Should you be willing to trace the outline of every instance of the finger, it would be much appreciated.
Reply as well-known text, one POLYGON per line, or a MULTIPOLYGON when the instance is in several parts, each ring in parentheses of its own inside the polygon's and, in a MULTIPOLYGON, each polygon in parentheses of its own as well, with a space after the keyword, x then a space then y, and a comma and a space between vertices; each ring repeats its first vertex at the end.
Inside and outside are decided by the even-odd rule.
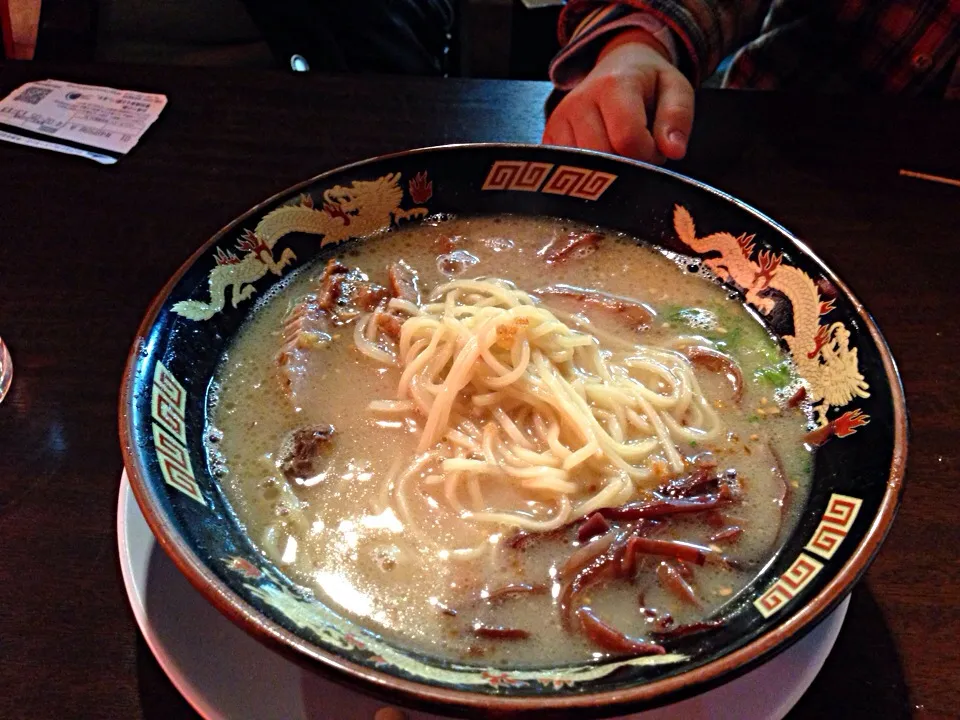
POLYGON ((547 123, 542 140, 543 144, 561 146, 574 146, 575 142, 573 132, 564 112, 558 107, 551 116, 547 123))
POLYGON ((694 117, 694 90, 683 75, 672 69, 658 74, 658 94, 654 124, 654 135, 659 150, 669 159, 680 159, 685 155, 694 117))
POLYGON ((598 106, 591 101, 579 103, 570 123, 575 137, 575 145, 580 148, 612 153, 613 149, 607 136, 607 132, 601 112, 598 106))
POLYGON ((641 94, 635 96, 628 96, 627 101, 621 100, 615 95, 597 109, 602 113, 607 136, 613 149, 617 154, 636 159, 651 162, 655 161, 658 154, 656 144, 647 126, 647 116, 641 94))

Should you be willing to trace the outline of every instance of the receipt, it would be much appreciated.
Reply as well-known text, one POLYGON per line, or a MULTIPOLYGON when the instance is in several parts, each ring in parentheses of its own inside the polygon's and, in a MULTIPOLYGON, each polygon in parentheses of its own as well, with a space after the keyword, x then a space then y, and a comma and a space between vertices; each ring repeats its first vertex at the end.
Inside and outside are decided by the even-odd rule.
MULTIPOLYGON (((124 155, 136 145, 140 138, 157 118, 167 103, 167 98, 163 95, 77 84, 55 80, 45 80, 25 84, 0 101, 0 123, 53 140, 65 141, 124 155)), ((51 143, 40 143, 35 146, 45 146, 51 143)))

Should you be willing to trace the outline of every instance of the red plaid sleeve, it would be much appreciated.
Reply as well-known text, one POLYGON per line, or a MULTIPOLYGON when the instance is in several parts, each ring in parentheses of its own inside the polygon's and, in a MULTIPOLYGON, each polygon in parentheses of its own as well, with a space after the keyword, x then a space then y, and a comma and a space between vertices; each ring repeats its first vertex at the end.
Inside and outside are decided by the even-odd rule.
POLYGON ((565 91, 573 89, 591 70, 604 46, 615 35, 629 29, 643 29, 661 43, 675 66, 679 59, 674 38, 666 25, 648 13, 638 12, 628 5, 607 5, 598 7, 582 18, 561 50, 551 63, 548 74, 558 90, 565 91))
MULTIPOLYGON (((757 35, 772 0, 628 0, 617 4, 650 14, 664 23, 678 39, 679 67, 696 85, 712 73, 724 57, 757 35)), ((566 45, 584 20, 612 4, 590 0, 570 0, 562 12, 558 31, 561 44, 566 45)))

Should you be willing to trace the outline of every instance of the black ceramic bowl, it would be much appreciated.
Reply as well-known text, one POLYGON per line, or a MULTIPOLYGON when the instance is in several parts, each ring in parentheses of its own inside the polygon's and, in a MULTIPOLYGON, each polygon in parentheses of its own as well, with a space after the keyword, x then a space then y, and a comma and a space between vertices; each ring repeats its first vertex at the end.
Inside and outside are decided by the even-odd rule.
POLYGON ((532 146, 491 144, 429 148, 365 161, 322 174, 255 207, 204 244, 177 272, 150 307, 137 335, 124 376, 120 409, 120 431, 126 466, 137 500, 156 537, 184 574, 216 607, 250 633, 315 667, 401 702, 461 715, 511 713, 554 715, 576 710, 578 717, 613 715, 674 700, 730 679, 791 645, 836 606, 866 569, 891 525, 901 492, 907 446, 905 401, 894 362, 873 320, 847 287, 786 229, 728 195, 665 170, 598 153, 532 146), (564 217, 617 229, 672 250, 698 257, 764 317, 789 351, 811 388, 825 441, 816 455, 812 492, 797 527, 775 559, 725 611, 726 626, 707 635, 678 638, 669 644, 670 661, 656 663, 615 660, 588 667, 544 667, 530 672, 452 664, 402 650, 306 596, 256 550, 237 523, 207 464, 203 443, 207 389, 220 357, 260 296, 295 268, 331 256, 339 242, 407 223, 426 213, 480 214, 511 213, 564 217))

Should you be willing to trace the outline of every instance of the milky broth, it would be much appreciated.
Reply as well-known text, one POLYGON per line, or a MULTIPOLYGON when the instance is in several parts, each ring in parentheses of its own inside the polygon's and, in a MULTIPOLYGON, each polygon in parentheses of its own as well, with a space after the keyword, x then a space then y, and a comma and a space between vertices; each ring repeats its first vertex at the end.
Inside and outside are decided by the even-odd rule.
MULTIPOLYGON (((510 549, 511 528, 491 528, 489 554, 474 560, 445 559, 422 549, 392 513, 386 512, 380 487, 397 458, 412 459, 421 427, 415 419, 395 419, 366 410, 370 401, 395 398, 400 369, 381 367, 355 350, 352 324, 335 328, 333 343, 312 351, 309 385, 294 407, 278 382, 276 357, 281 344, 281 323, 290 306, 309 291, 323 264, 306 267, 257 307, 225 354, 216 378, 209 416, 210 455, 225 492, 252 539, 284 573, 366 627, 406 647, 453 660, 518 667, 582 661, 604 656, 603 650, 560 626, 555 571, 578 545, 573 535, 510 549), (331 423, 336 429, 322 472, 307 483, 288 482, 278 470, 278 452, 291 430, 317 423, 331 423), (487 603, 482 594, 512 583, 543 584, 547 592, 487 603), (531 637, 520 640, 479 639, 469 630, 474 623, 526 629, 531 637)), ((446 280, 437 267, 436 239, 454 236, 458 247, 478 260, 462 277, 504 277, 528 292, 557 282, 592 288, 643 301, 658 312, 652 327, 641 334, 600 313, 587 314, 598 328, 651 345, 666 345, 681 334, 706 336, 739 362, 747 385, 739 408, 732 402, 729 381, 720 373, 697 368, 697 380, 719 413, 726 430, 717 442, 684 448, 689 458, 712 451, 720 468, 735 467, 744 489, 743 501, 726 512, 745 532, 721 550, 741 568, 696 567, 693 584, 700 608, 685 605, 658 584, 652 565, 632 582, 615 582, 589 593, 590 604, 605 621, 635 638, 649 637, 650 619, 640 612, 640 602, 685 623, 709 617, 748 583, 788 534, 806 497, 812 459, 802 442, 809 420, 803 408, 790 409, 782 401, 795 381, 789 361, 756 319, 722 287, 704 277, 701 269, 608 231, 597 253, 547 266, 537 253, 554 235, 581 227, 555 219, 502 216, 430 221, 339 248, 338 259, 386 285, 386 266, 401 257, 419 272, 421 287, 428 290, 446 280), (772 447, 780 457, 788 481, 787 508, 778 505, 779 484, 772 447)), ((716 529, 697 514, 673 518, 658 536, 708 545, 716 529)), ((416 510, 427 532, 455 537, 459 531, 433 510, 444 499, 438 489, 436 497, 424 492, 416 510)))

